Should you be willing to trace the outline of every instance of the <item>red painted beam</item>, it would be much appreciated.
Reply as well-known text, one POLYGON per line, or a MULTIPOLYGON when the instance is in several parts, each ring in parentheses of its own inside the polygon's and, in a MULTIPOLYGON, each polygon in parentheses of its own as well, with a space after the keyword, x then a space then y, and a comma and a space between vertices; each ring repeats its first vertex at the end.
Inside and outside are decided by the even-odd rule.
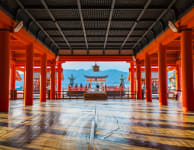
MULTIPOLYGON (((24 72, 25 70, 25 68, 17 67, 16 68, 17 71, 21 71, 24 72)), ((40 72, 42 70, 39 68, 33 68, 33 72, 40 72)), ((51 72, 51 68, 47 68, 47 72, 51 72)), ((55 72, 58 72, 58 68, 55 68, 55 72)), ((64 70, 62 69, 59 71, 62 72, 64 70)))
MULTIPOLYGON (((180 51, 181 49, 181 47, 168 46, 167 46, 166 50, 169 51, 180 51)), ((192 49, 194 50, 194 45, 193 43, 192 49)), ((180 42, 180 41, 179 40, 179 42, 180 42)), ((167 55, 168 55, 168 54, 167 53, 167 55)))
MULTIPOLYGON (((176 60, 167 60, 167 64, 165 65, 170 66, 176 66, 176 60)), ((158 66, 158 61, 156 60, 151 60, 151 65, 154 66, 158 66)), ((143 66, 144 64, 144 62, 139 63, 143 66)))
POLYGON ((17 71, 21 71, 24 72, 25 70, 25 68, 22 68, 17 66, 16 69, 17 71))
MULTIPOLYGON (((26 62, 27 61, 16 61, 15 64, 17 67, 21 67, 25 66, 26 62)), ((34 61, 33 64, 34 67, 39 67, 40 65, 40 61, 34 61)), ((51 62, 49 61, 47 61, 47 66, 51 66, 51 62)))
MULTIPOLYGON (((33 71, 36 72, 40 72, 41 69, 39 68, 34 68, 33 71)), ((51 68, 47 68, 47 72, 51 72, 51 68)), ((55 72, 58 72, 59 69, 57 68, 55 68, 55 72)), ((61 73, 63 69, 61 69, 60 71, 61 73)))
MULTIPOLYGON (((177 56, 176 52, 175 54, 166 54, 167 56, 165 57, 170 58, 176 58, 177 56)), ((158 58, 158 54, 154 53, 156 54, 152 54, 151 57, 152 58, 158 58)))
MULTIPOLYGON (((151 71, 154 72, 158 72, 158 68, 151 68, 151 71)), ((141 72, 144 72, 145 70, 145 68, 141 68, 141 72)), ((134 68, 134 71, 136 71, 136 68, 134 68)), ((131 67, 129 70, 130 73, 131 69, 131 67)))
MULTIPOLYGON (((26 58, 26 54, 14 54, 13 56, 16 58, 26 58)), ((42 55, 35 53, 37 54, 33 54, 33 57, 40 57, 42 55)))
POLYGON ((57 62, 72 61, 132 61, 132 56, 59 56, 57 60, 57 62))

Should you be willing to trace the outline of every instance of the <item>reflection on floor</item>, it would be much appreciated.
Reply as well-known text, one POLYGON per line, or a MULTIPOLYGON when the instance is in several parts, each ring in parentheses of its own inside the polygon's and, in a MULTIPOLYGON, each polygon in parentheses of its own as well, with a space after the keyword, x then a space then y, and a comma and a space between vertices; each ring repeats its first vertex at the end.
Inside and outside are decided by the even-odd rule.
POLYGON ((23 149, 28 150, 44 149, 48 150, 61 149, 67 149, 71 150, 75 149, 80 150, 90 149, 105 150, 119 150, 123 149, 140 150, 149 150, 153 149, 170 150, 179 150, 194 149, 194 113, 183 114, 178 103, 174 101, 169 101, 169 107, 159 107, 158 100, 148 104, 145 101, 125 100, 91 101, 75 100, 48 101, 45 103, 40 104, 38 100, 35 100, 33 107, 23 107, 23 101, 17 100, 19 101, 11 101, 10 114, 0 113, 0 149, 13 150, 23 149))

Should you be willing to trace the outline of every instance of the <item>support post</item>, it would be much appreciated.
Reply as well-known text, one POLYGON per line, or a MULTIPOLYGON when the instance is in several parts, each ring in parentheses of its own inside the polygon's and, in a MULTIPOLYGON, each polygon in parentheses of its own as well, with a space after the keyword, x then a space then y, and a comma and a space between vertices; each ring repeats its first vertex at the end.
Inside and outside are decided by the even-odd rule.
POLYGON ((103 88, 103 81, 101 79, 100 84, 101 91, 103 88))
POLYGON ((128 76, 128 81, 130 81, 130 68, 127 70, 129 71, 128 76))
POLYGON ((40 80, 40 102, 46 102, 46 96, 47 90, 46 86, 47 82, 47 58, 46 54, 43 54, 41 57, 41 65, 40 80))
POLYGON ((26 75, 25 70, 26 70, 24 65, 23 79, 23 97, 25 101, 25 86, 26 82, 25 84, 26 80, 25 82, 26 77, 25 73, 26 75))
POLYGON ((159 101, 160 105, 167 105, 168 103, 167 99, 168 97, 168 80, 167 75, 166 60, 166 50, 165 46, 164 46, 160 44, 159 43, 158 56, 158 62, 159 72, 158 70, 159 76, 159 101))
POLYGON ((194 107, 193 86, 193 70, 192 51, 192 30, 183 30, 181 34, 181 58, 182 76, 182 94, 183 110, 184 112, 189 111, 194 111, 194 107))
POLYGON ((137 99, 142 99, 142 84, 141 69, 141 65, 139 61, 140 60, 136 60, 136 72, 137 86, 137 99))
POLYGON ((53 100, 55 99, 55 67, 56 63, 55 60, 53 60, 51 66, 50 79, 50 99, 53 100))
POLYGON ((14 100, 16 95, 15 94, 15 89, 16 75, 16 71, 15 64, 11 64, 10 66, 11 66, 10 80, 10 87, 11 95, 11 99, 14 100))
POLYGON ((0 112, 8 112, 9 106, 9 67, 10 69, 9 60, 10 42, 10 35, 9 31, 0 31, 0 71, 1 69, 0 78, 0 83, 1 87, 0 94, 0 112))
POLYGON ((62 71, 61 63, 58 63, 57 67, 58 66, 57 80, 57 92, 58 90, 57 98, 61 98, 61 69, 62 71))
POLYGON ((131 98, 134 98, 135 87, 135 83, 134 70, 134 62, 131 62, 130 65, 130 71, 131 69, 130 76, 130 88, 131 94, 131 98))
POLYGON ((181 68, 179 63, 176 63, 176 89, 177 91, 181 90, 181 68))
POLYGON ((146 102, 151 102, 152 100, 152 88, 151 73, 151 68, 150 57, 146 52, 145 57, 145 81, 146 87, 145 91, 146 95, 146 102))
POLYGON ((25 89, 24 87, 25 97, 24 104, 27 105, 32 105, 33 103, 33 44, 29 44, 27 47, 26 52, 26 57, 25 72, 25 89))

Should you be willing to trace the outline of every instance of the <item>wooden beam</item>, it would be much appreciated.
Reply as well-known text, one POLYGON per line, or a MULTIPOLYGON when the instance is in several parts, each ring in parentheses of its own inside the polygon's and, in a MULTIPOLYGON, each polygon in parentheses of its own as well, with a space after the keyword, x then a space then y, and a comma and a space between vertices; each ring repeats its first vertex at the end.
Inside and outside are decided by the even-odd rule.
POLYGON ((132 61, 132 56, 59 56, 57 60, 58 62, 71 61, 132 61))

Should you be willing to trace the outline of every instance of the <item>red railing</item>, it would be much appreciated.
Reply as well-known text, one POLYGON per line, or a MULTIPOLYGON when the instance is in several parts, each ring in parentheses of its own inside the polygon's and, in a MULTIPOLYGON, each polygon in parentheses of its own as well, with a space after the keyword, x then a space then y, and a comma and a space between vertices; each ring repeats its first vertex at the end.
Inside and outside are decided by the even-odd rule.
POLYGON ((110 87, 106 87, 106 91, 123 91, 124 89, 125 88, 118 86, 120 87, 114 86, 108 86, 110 87))
POLYGON ((69 85, 68 90, 69 91, 87 91, 89 89, 86 87, 70 87, 69 85))
MULTIPOLYGON (((125 88, 121 87, 113 86, 106 87, 106 86, 101 89, 102 88, 89 88, 85 86, 86 87, 69 87, 66 89, 62 91, 56 91, 55 94, 56 99, 66 99, 79 98, 83 98, 83 95, 85 92, 93 90, 94 91, 103 91, 107 92, 109 98, 128 98, 126 99, 132 98, 136 98, 136 91, 130 91, 129 88, 125 88)), ((24 97, 24 91, 22 90, 16 90, 14 95, 15 97, 15 99, 23 99, 24 97)), ((40 92, 39 90, 37 91, 33 91, 33 98, 35 99, 39 99, 40 97, 40 92)), ((47 90, 47 98, 50 99, 50 90, 47 90)), ((10 97, 11 99, 11 96, 10 97)))
MULTIPOLYGON (((122 89, 124 88, 120 87, 115 87, 111 86, 113 87, 108 87, 101 89, 93 89, 95 91, 99 90, 100 91, 106 91, 108 95, 109 98, 129 98, 127 99, 134 97, 132 98, 136 98, 136 91, 130 91, 129 88, 122 89)), ((83 87, 82 88, 78 87, 72 87, 62 91, 56 91, 55 94, 56 99, 71 99, 75 98, 75 99, 79 98, 83 98, 83 93, 84 93, 91 89, 90 89, 83 87)), ((178 90, 180 91, 173 90, 169 90, 168 93, 168 98, 174 99, 178 100, 181 96, 182 91, 178 90)), ((24 99, 24 91, 22 90, 15 90, 14 93, 14 99, 19 99, 24 99)), ((40 97, 40 91, 34 91, 33 94, 33 98, 35 99, 39 99, 40 97)), ((158 99, 158 91, 152 91, 152 96, 153 100, 154 98, 158 99)), ((47 98, 50 99, 50 92, 48 89, 47 94, 47 98)), ((145 90, 142 90, 142 92, 143 100, 145 97, 145 92, 143 92, 145 90)), ((13 99, 12 97, 13 91, 10 91, 10 99, 13 99)))
POLYGON ((70 87, 69 85, 68 90, 69 91, 87 91, 91 89, 94 89, 102 91, 122 91, 125 89, 123 87, 117 86, 107 86, 109 87, 106 86, 101 89, 102 88, 88 88, 87 86, 83 87, 70 87))

